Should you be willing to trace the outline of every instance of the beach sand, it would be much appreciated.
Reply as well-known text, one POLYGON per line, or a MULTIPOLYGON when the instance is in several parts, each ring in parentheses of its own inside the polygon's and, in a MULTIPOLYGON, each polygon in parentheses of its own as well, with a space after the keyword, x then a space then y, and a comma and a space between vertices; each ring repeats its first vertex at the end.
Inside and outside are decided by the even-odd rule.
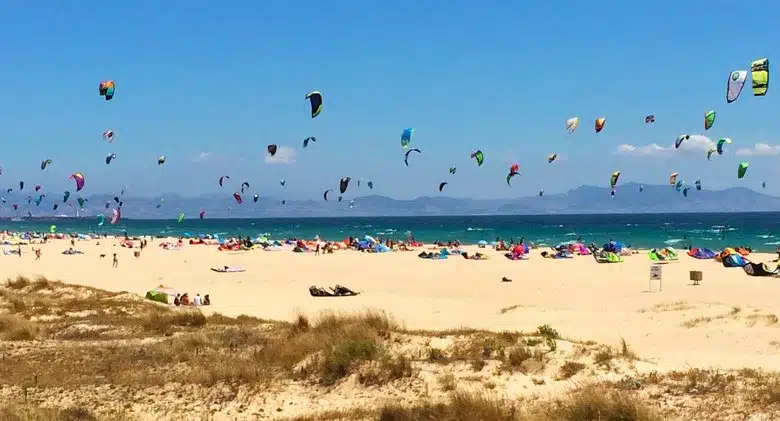
MULTIPOLYGON (((121 248, 117 238, 75 242, 85 254, 69 256, 60 253, 71 245, 66 240, 55 240, 48 243, 22 246, 23 256, 1 255, 0 277, 37 276, 114 291, 125 291, 141 294, 160 284, 191 294, 210 294, 213 305, 202 309, 232 315, 246 314, 269 319, 292 320, 298 312, 312 315, 325 310, 348 311, 368 308, 385 310, 410 329, 432 330, 466 327, 497 331, 508 330, 533 331, 540 325, 550 325, 566 337, 618 346, 622 337, 656 371, 693 367, 780 370, 777 315, 780 311, 780 280, 772 278, 749 277, 739 268, 725 268, 713 260, 696 260, 682 254, 678 262, 663 265, 663 291, 655 281, 648 292, 650 263, 645 252, 627 257, 621 264, 598 264, 588 255, 566 260, 543 259, 535 249, 529 261, 510 261, 496 251, 466 247, 469 252, 479 251, 490 255, 489 261, 471 261, 455 255, 446 260, 424 260, 417 257, 418 251, 371 254, 342 250, 329 255, 300 254, 289 251, 268 252, 260 250, 236 252, 218 251, 215 246, 187 245, 176 251, 161 249, 157 238, 135 259, 133 249, 121 248), (308 287, 314 284, 324 287, 340 284, 364 292, 358 297, 315 298, 309 295, 308 287), (228 265, 242 265, 247 271, 240 273, 216 273, 209 269, 228 265), (691 270, 703 271, 702 284, 694 287, 688 277, 691 270), (31 247, 42 248, 42 258, 36 261, 31 247), (112 253, 118 254, 119 268, 112 268, 112 253), (501 282, 502 277, 512 278, 513 282, 501 282)), ((754 261, 770 261, 775 255, 750 255, 754 261)))

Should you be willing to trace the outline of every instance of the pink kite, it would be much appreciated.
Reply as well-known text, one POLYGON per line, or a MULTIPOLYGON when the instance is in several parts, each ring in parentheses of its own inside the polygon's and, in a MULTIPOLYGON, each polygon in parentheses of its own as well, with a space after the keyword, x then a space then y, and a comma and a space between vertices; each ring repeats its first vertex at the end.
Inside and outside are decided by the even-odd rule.
POLYGON ((79 191, 83 189, 85 183, 85 179, 83 174, 79 172, 78 172, 71 174, 70 178, 74 179, 76 183, 76 191, 79 191))

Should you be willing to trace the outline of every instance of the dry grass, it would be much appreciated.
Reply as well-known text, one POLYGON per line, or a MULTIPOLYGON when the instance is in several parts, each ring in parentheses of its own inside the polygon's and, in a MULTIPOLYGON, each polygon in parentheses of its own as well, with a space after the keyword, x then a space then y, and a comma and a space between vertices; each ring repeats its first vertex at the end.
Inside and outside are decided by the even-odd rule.
POLYGON ((217 314, 207 317, 197 309, 172 308, 122 293, 115 293, 40 279, 34 281, 19 276, 0 289, 0 339, 18 341, 47 340, 46 332, 52 332, 51 339, 67 341, 56 347, 31 347, 30 352, 7 356, 0 361, 0 384, 24 384, 39 386, 65 386, 111 384, 143 387, 167 383, 173 377, 184 383, 212 385, 222 382, 231 384, 266 383, 279 377, 313 379, 324 384, 331 384, 357 371, 364 363, 373 362, 372 371, 363 373, 361 381, 376 384, 412 375, 411 362, 404 357, 392 357, 384 345, 398 326, 386 313, 370 311, 349 315, 325 314, 313 321, 301 315, 294 323, 272 323, 246 316, 232 318, 217 314))
POLYGON ((0 407, 0 421, 131 421, 135 418, 125 413, 119 413, 103 415, 99 417, 87 409, 79 407, 63 408, 65 409, 46 408, 30 405, 9 405, 0 407))
POLYGON ((588 385, 574 391, 562 399, 535 405, 524 405, 520 402, 514 402, 498 398, 488 394, 460 391, 453 393, 448 401, 441 403, 426 402, 410 407, 393 404, 383 407, 378 417, 380 421, 569 421, 662 421, 662 417, 652 409, 641 402, 635 394, 615 389, 605 385, 588 385))

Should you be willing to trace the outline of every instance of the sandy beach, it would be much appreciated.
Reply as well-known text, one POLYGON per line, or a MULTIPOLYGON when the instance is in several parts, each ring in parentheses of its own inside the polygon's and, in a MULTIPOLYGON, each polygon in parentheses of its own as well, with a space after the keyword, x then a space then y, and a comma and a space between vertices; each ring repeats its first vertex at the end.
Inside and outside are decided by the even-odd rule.
MULTIPOLYGON (((370 254, 346 250, 326 255, 285 251, 220 251, 214 246, 185 244, 180 250, 166 250, 157 246, 162 240, 156 239, 135 259, 132 249, 120 247, 116 238, 75 242, 80 255, 61 255, 70 245, 68 240, 52 240, 45 244, 23 245, 21 258, 15 255, 1 255, 0 277, 37 276, 114 291, 127 291, 141 295, 160 284, 191 294, 211 294, 212 305, 202 310, 234 316, 244 314, 269 319, 292 320, 298 312, 312 316, 324 310, 350 311, 368 308, 385 310, 409 329, 438 330, 466 327, 498 331, 532 331, 544 323, 557 329, 564 337, 607 344, 618 344, 622 337, 642 359, 650 362, 656 371, 691 367, 780 369, 780 346, 777 342, 780 284, 775 277, 748 277, 741 268, 726 268, 713 260, 697 260, 680 253, 679 261, 663 265, 663 291, 655 281, 648 292, 650 263, 644 250, 617 264, 597 264, 590 255, 558 260, 540 258, 540 250, 533 250, 530 260, 510 261, 494 250, 465 247, 466 251, 487 253, 489 260, 475 261, 453 256, 446 260, 425 260, 417 257, 417 251, 370 254), (310 297, 308 287, 314 284, 325 287, 341 284, 364 293, 354 297, 310 297), (245 273, 215 273, 210 267, 244 266, 245 273), (704 273, 701 285, 693 286, 688 276, 693 269, 704 273), (31 247, 41 248, 42 258, 37 261, 31 247), (112 254, 118 255, 119 268, 112 268, 112 254), (512 278, 513 282, 501 282, 502 277, 512 278)), ((751 261, 769 261, 776 257, 769 254, 751 254, 751 261)))

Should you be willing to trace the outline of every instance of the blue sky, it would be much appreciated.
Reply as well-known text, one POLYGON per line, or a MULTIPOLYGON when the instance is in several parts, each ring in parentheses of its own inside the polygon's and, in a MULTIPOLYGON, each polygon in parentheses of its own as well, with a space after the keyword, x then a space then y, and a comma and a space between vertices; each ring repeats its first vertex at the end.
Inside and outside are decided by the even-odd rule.
POLYGON ((508 197, 565 191, 584 183, 606 185, 613 170, 623 171, 622 182, 664 183, 673 170, 688 182, 698 178, 714 189, 741 184, 755 189, 766 179, 768 193, 780 194, 778 155, 778 104, 772 79, 767 97, 753 97, 748 83, 737 103, 725 104, 726 79, 732 70, 747 69, 751 61, 765 56, 775 61, 780 31, 776 21, 780 6, 768 2, 761 13, 746 5, 735 7, 725 1, 697 2, 495 2, 398 0, 394 2, 168 1, 115 1, 100 7, 94 2, 14 2, 4 5, 0 20, 2 65, 0 71, 0 131, 4 144, 0 184, 43 184, 43 191, 58 192, 73 186, 69 174, 80 170, 87 178, 86 194, 112 192, 128 184, 133 194, 149 196, 174 191, 187 195, 218 192, 217 177, 229 173, 234 183, 222 189, 229 195, 243 179, 253 183, 253 192, 292 199, 319 198, 323 189, 336 187, 341 176, 374 181, 375 193, 401 198, 438 194, 439 181, 450 181, 444 194, 462 197, 508 197), (734 139, 728 153, 708 163, 701 143, 676 152, 643 148, 654 143, 667 148, 682 132, 734 139), (399 137, 405 127, 417 128, 412 145, 424 151, 405 167, 399 137), (314 89, 324 94, 324 111, 312 120, 304 95, 314 89), (97 95, 98 81, 116 80, 116 97, 108 103, 97 95), (510 189, 503 181, 509 165, 516 162, 523 172, 510 189), (279 145, 283 162, 267 163, 265 148, 270 142, 279 145), (718 113, 714 128, 703 134, 703 112, 712 108, 718 113), (563 122, 573 115, 583 119, 576 133, 567 136, 563 122), (752 164, 746 179, 736 181, 736 167, 743 158, 752 164), (468 156, 477 147, 485 152, 486 163, 478 169, 468 156), (595 135, 592 121, 602 115, 608 119, 604 131, 595 135), (737 156, 736 150, 757 145, 758 156, 737 156), (101 132, 111 129, 117 134, 112 146, 101 140, 101 132), (317 143, 303 151, 301 143, 306 136, 317 136, 317 143), (620 144, 634 145, 633 154, 616 154, 620 144), (41 158, 55 161, 44 171, 38 170, 41 158), (546 156, 555 151, 561 158, 548 166, 546 156), (158 155, 166 155, 169 161, 161 168, 155 164, 158 155), (108 166, 103 158, 112 151, 119 157, 108 166), (646 114, 656 114, 656 124, 644 124, 646 114), (447 173, 451 164, 459 167, 455 177, 447 173))

